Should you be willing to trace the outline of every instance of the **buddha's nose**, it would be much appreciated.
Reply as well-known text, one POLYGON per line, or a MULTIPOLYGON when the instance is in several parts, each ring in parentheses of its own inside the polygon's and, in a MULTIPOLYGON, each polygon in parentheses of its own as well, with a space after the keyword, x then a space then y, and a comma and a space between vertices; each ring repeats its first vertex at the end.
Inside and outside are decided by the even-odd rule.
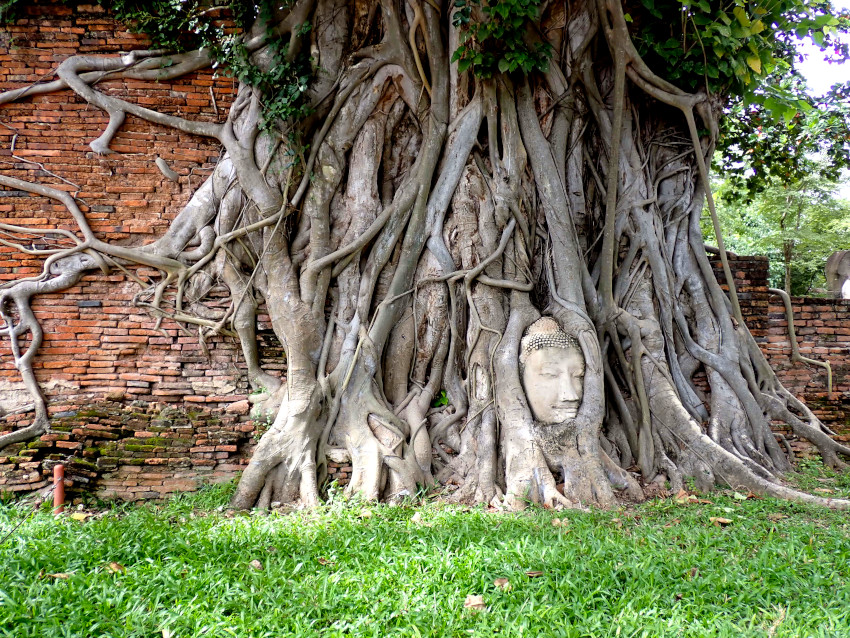
POLYGON ((581 389, 580 382, 571 376, 567 376, 560 385, 559 399, 563 402, 571 402, 580 401, 581 397, 581 389))

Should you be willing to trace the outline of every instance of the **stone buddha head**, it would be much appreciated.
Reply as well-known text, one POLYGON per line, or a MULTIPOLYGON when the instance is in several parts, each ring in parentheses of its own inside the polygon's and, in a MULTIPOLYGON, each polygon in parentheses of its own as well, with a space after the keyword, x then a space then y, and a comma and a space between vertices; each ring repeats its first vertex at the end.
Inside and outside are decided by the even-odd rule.
POLYGON ((564 332, 556 321, 550 317, 543 317, 527 328, 521 342, 521 350, 519 358, 521 375, 529 406, 536 421, 542 424, 553 424, 575 419, 582 399, 585 368, 585 364, 580 345, 575 338, 564 332))

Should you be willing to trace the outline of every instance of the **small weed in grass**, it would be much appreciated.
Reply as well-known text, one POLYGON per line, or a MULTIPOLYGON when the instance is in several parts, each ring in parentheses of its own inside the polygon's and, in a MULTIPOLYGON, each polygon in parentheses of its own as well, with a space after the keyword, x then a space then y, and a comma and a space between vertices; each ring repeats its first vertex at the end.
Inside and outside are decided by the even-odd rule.
MULTIPOLYGON (((212 486, 162 504, 117 508, 77 521, 39 511, 0 550, 0 636, 65 636, 178 637, 329 636, 648 636, 850 636, 850 523, 846 514, 768 499, 743 498, 730 491, 713 493, 699 502, 668 499, 611 511, 529 511, 521 513, 496 513, 432 503, 389 507, 345 499, 336 492, 328 506, 289 514, 232 513, 226 508, 231 486, 212 486)), ((28 513, 12 504, 0 506, 0 535, 28 513)))

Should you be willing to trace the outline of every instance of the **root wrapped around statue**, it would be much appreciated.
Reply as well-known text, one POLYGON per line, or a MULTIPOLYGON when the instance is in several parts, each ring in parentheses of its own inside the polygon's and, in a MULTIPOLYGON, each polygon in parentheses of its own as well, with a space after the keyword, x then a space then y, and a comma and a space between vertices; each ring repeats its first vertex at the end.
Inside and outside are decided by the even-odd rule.
MULTIPOLYGON (((622 8, 616 0, 541 3, 542 13, 529 15, 521 38, 551 57, 524 74, 509 66, 477 75, 468 30, 486 4, 419 1, 367 3, 341 0, 302 0, 259 22, 240 39, 249 58, 261 70, 309 50, 316 73, 304 92, 311 113, 295 121, 269 121, 262 87, 242 83, 224 124, 200 123, 166 115, 98 91, 99 79, 175 77, 211 63, 206 53, 139 52, 118 57, 75 56, 60 64, 55 81, 0 95, 0 103, 50 91, 71 90, 110 114, 109 128, 90 146, 104 154, 126 114, 220 141, 225 151, 215 170, 158 242, 140 247, 117 246, 97 239, 70 194, 0 175, 0 185, 62 200, 79 226, 47 257, 43 273, 0 289, 0 307, 17 365, 37 404, 32 425, 0 439, 0 446, 45 432, 50 422, 32 368, 42 331, 29 303, 34 295, 64 289, 93 269, 141 265, 161 271, 161 279, 136 297, 154 316, 198 326, 202 337, 224 332, 239 336, 253 388, 266 390, 255 409, 274 415, 238 485, 233 504, 243 508, 281 503, 316 504, 320 498, 329 446, 347 448, 353 469, 347 490, 369 499, 396 499, 439 484, 458 502, 556 506, 614 503, 618 495, 640 500, 644 483, 667 481, 675 494, 689 479, 703 491, 719 485, 845 509, 850 502, 806 495, 782 484, 790 459, 769 423, 781 420, 819 449, 825 463, 842 469, 850 448, 833 440, 811 411, 782 387, 742 320, 722 242, 718 236, 731 296, 722 292, 707 258, 698 221, 708 198, 706 164, 715 147, 717 96, 682 91, 648 67, 632 43, 622 8), (285 379, 263 371, 258 362, 255 312, 263 301, 287 356, 285 379), (225 312, 204 304, 213 281, 225 282, 232 296, 225 312), (286 44, 271 52, 268 33, 286 44)), ((3 223, 7 239, 23 230, 3 223)))

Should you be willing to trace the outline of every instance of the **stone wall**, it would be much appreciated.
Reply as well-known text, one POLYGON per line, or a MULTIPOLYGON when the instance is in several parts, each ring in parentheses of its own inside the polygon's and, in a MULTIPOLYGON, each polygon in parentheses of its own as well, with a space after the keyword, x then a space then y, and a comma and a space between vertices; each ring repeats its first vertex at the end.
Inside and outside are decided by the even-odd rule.
MULTIPOLYGON (((119 272, 91 274, 67 292, 39 297, 33 307, 46 329, 35 370, 49 398, 53 430, 39 440, 0 450, 0 491, 30 491, 47 485, 55 462, 65 462, 70 490, 128 499, 158 497, 169 492, 194 489, 201 481, 230 479, 243 467, 266 424, 249 419, 248 389, 239 344, 229 337, 212 338, 202 347, 196 334, 167 321, 160 325, 132 301, 142 288, 119 272)), ((213 167, 221 151, 215 143, 129 117, 113 144, 116 155, 95 156, 87 145, 105 128, 108 117, 67 90, 1 106, 0 124, 0 172, 76 193, 96 235, 106 240, 137 246, 158 238, 213 167), (160 156, 180 175, 177 184, 164 178, 153 162, 160 156)), ((850 303, 841 301, 794 299, 802 354, 832 360, 836 390, 831 399, 825 394, 825 376, 820 369, 791 363, 784 314, 767 291, 767 259, 742 256, 731 261, 745 319, 789 389, 803 396, 841 436, 846 436, 850 397, 850 303)), ((114 53, 147 47, 146 40, 117 26, 99 6, 39 0, 26 8, 26 17, 0 30, 0 91, 46 79, 69 54, 114 53)), ((113 80, 100 84, 102 90, 172 114, 208 121, 222 121, 236 91, 232 80, 200 72, 175 81, 154 83, 113 80)), ((74 228, 68 212, 50 200, 0 189, 0 219, 36 229, 74 228)), ((25 409, 29 401, 12 363, 7 340, 0 340, 0 433, 25 426, 32 417, 25 409)), ((0 244, 0 283, 40 273, 43 261, 0 244)), ((286 362, 265 316, 259 318, 261 353, 265 368, 284 374, 286 362)), ((352 471, 345 456, 335 449, 329 462, 332 476, 345 483, 352 471)), ((806 446, 794 441, 800 453, 808 453, 806 446)))

